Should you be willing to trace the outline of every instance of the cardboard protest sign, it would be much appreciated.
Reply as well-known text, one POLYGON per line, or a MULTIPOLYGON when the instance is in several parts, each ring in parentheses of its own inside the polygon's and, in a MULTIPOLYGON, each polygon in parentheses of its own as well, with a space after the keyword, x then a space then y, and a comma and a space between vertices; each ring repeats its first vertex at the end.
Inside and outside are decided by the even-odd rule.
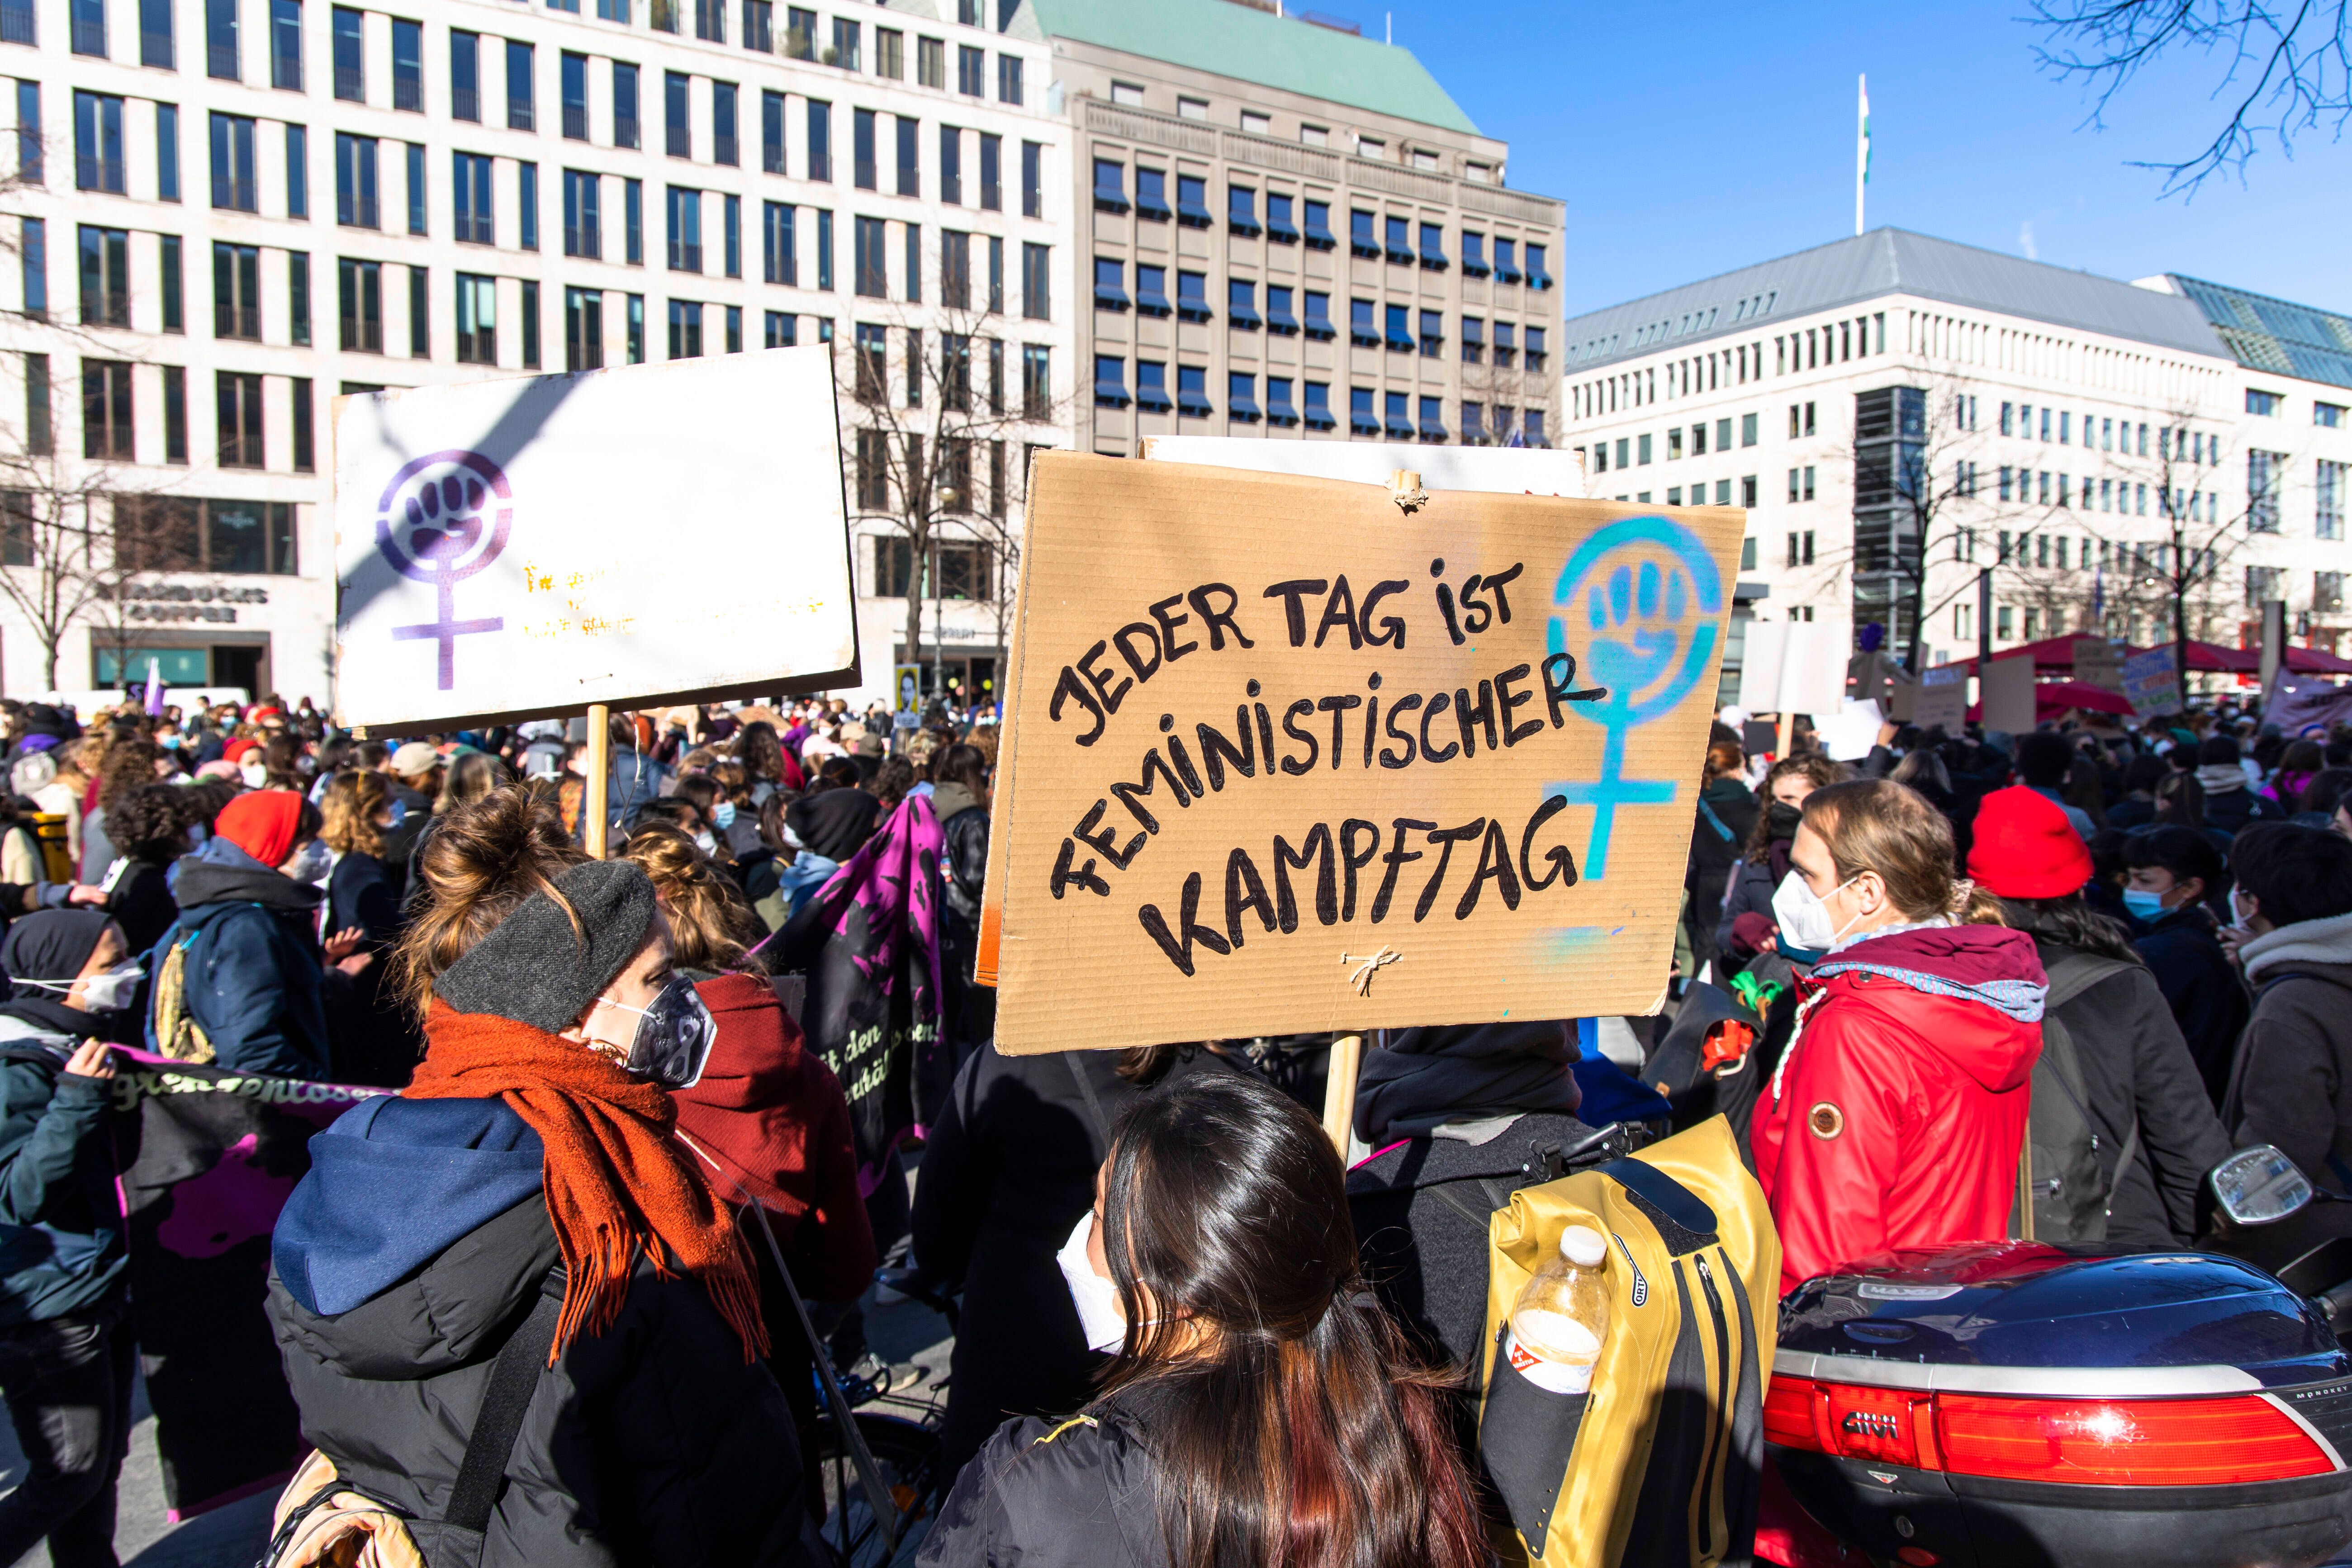
POLYGON ((833 378, 827 349, 816 346, 621 369, 393 391, 336 400, 338 723, 411 728, 583 711, 594 702, 642 706, 855 685, 860 678, 833 378), (723 560, 691 543, 723 535, 723 560))
POLYGON ((1744 513, 1458 491, 1423 491, 1408 511, 1385 486, 1045 452, 1035 458, 989 868, 1000 992, 996 1045, 1012 1054, 1252 1034, 1646 1012, 1661 996, 1667 973, 1744 513))
POLYGON ((2073 646, 2074 679, 2106 690, 2121 692, 2123 689, 2120 647, 2103 637, 2084 637, 2076 638, 2073 646))
POLYGON ((2149 718, 2183 710, 2175 645, 2166 644, 2128 657, 2122 662, 2122 693, 2140 718, 2149 718))
POLYGON ((1949 736, 1960 734, 1968 705, 1968 672, 1957 664, 1933 667, 1923 672, 1914 700, 1910 721, 1924 731, 1942 727, 1949 736))
POLYGON ((1979 673, 1979 701, 1983 729, 2014 734, 2032 731, 2037 721, 2034 690, 2035 662, 2030 654, 2022 654, 1982 662, 1979 673))

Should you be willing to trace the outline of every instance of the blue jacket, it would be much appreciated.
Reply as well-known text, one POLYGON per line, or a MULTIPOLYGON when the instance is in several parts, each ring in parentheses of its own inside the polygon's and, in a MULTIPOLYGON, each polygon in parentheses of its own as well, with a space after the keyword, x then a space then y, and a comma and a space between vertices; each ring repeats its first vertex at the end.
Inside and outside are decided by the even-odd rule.
POLYGON ((63 1062, 78 1034, 52 1034, 47 1022, 16 1016, 24 1012, 68 1012, 60 1005, 9 1003, 0 1030, 16 1036, 0 1043, 0 1328, 53 1319, 94 1303, 116 1288, 127 1264, 112 1166, 102 1127, 110 1104, 110 1085, 103 1079, 62 1075, 63 1062))
POLYGON ((2212 1103, 2218 1110, 2226 1094, 2241 1038, 2252 1009, 2248 989, 2220 944, 2213 917, 2201 903, 2166 912, 2152 923, 2133 922, 2135 945, 2147 965, 2177 1023, 2212 1103))
MULTIPOLYGON (((181 913, 150 955, 149 973, 159 976, 172 947, 185 941, 186 1008, 212 1042, 216 1066, 228 1070, 316 1079, 330 1078, 331 1059, 322 999, 322 966, 311 932, 321 892, 260 864, 225 838, 214 838, 174 868, 174 889, 181 913)), ((159 1048, 151 1008, 146 1034, 150 1048, 159 1048)))

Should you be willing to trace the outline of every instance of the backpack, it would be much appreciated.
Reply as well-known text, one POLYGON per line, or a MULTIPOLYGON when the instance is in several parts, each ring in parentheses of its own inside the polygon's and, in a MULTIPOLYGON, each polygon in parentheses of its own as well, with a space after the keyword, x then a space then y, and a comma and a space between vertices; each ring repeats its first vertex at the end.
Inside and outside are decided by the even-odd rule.
POLYGON ((1763 1394, 1777 1342, 1780 1247, 1762 1190, 1745 1167, 1728 1123, 1719 1116, 1630 1156, 1517 1191, 1489 1220, 1489 1293, 1478 1421, 1478 1460, 1531 1562, 1544 1568, 1706 1568, 1749 1561, 1761 1483, 1763 1394), (1499 1353, 1511 1305, 1569 1224, 1587 1224, 1611 1237, 1613 1249, 1603 1276, 1612 1294, 1612 1316, 1588 1394, 1557 1394, 1537 1387, 1499 1353))
POLYGON ((298 1469, 275 1506, 271 1541, 255 1568, 474 1568, 479 1563, 487 1527, 528 1408, 551 1356, 562 1308, 562 1274, 560 1266, 544 1281, 529 1314, 510 1334, 493 1362, 480 1405, 441 1521, 421 1521, 341 1483, 331 1458, 315 1449, 298 1469), (429 1557, 411 1526, 420 1526, 434 1548, 429 1557))
POLYGON ((187 1005, 186 984, 188 952, 204 932, 200 927, 173 940, 167 935, 168 945, 152 984, 152 1026, 157 1053, 173 1059, 204 1065, 215 1062, 215 1051, 207 1035, 187 1005))
POLYGON ((2114 1186, 2137 1156, 2140 1136, 2136 1114, 2111 1178, 2100 1163, 2100 1137, 2088 1109, 2088 1095, 2078 1050, 2056 1011, 2096 984, 2137 965, 2131 961, 2069 952, 2051 963, 2042 1024, 2042 1048, 2032 1075, 2028 1135, 2021 1151, 2019 1197, 2013 1204, 2011 1234, 2022 1238, 2055 1242, 2099 1242, 2105 1239, 2114 1186), (2024 1212, 2027 1194, 2031 1200, 2031 1214, 2024 1212))

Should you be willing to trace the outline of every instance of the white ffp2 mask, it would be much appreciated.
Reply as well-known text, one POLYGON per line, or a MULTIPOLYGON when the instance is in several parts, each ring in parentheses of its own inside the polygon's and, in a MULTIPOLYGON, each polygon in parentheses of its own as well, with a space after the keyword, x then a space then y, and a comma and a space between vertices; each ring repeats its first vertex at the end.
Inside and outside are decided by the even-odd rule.
POLYGON ((1095 1220, 1091 1207, 1082 1216, 1056 1257, 1089 1349, 1107 1353, 1117 1353, 1125 1342, 1126 1322, 1120 1312, 1116 1285, 1095 1271, 1087 1253, 1095 1220))
MULTIPOLYGON (((1843 926, 1832 929, 1831 917, 1822 899, 1812 891, 1801 874, 1792 868, 1774 893, 1771 908, 1782 939, 1788 945, 1811 952, 1822 952, 1832 947, 1860 917, 1859 912, 1843 926)), ((1852 884, 1853 879, 1832 889, 1832 894, 1852 884)))

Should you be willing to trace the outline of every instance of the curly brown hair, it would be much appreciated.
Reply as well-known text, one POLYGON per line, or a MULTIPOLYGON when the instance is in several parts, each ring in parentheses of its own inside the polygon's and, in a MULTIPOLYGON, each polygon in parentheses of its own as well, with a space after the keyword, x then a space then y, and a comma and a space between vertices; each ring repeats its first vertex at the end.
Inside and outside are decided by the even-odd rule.
POLYGON ((194 792, 180 786, 151 783, 128 790, 108 812, 107 835, 121 854, 130 858, 152 863, 173 859, 186 848, 186 830, 201 805, 190 797, 194 792))
POLYGON ((370 770, 341 773, 331 782, 320 799, 323 824, 320 837, 330 848, 340 854, 358 853, 380 858, 386 847, 382 830, 374 817, 391 805, 390 785, 383 776, 370 770))
POLYGON ((732 879, 718 870, 685 832, 670 822, 646 819, 632 830, 621 855, 646 871, 671 921, 675 964, 683 969, 719 973, 739 971, 763 972, 759 960, 749 951, 763 935, 763 926, 732 879))
POLYGON ((554 881, 568 869, 589 859, 564 828, 552 792, 541 782, 499 787, 440 818, 417 858, 417 877, 424 897, 391 959, 389 983, 420 1019, 425 1016, 436 978, 529 898, 541 891, 569 909, 554 881))
POLYGON ((1759 810, 1743 853, 1749 863, 1765 864, 1769 857, 1772 788, 1780 779, 1797 774, 1809 779, 1817 790, 1849 780, 1852 774, 1844 765, 1818 752, 1806 752, 1774 762, 1756 791, 1759 810))
POLYGON ((98 807, 111 814, 115 805, 131 791, 158 782, 154 764, 165 756, 162 749, 150 742, 133 739, 115 741, 107 750, 100 766, 98 807))

